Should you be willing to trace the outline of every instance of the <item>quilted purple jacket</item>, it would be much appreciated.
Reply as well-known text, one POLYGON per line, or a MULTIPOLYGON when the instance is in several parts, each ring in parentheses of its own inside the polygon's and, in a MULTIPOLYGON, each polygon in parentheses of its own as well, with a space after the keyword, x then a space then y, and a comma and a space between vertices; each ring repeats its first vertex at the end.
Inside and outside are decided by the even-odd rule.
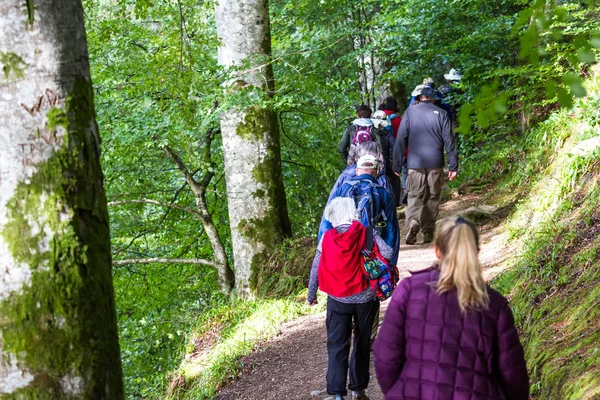
POLYGON ((432 267, 403 280, 393 294, 381 328, 373 347, 376 375, 386 400, 489 400, 497 399, 524 400, 529 399, 529 381, 523 352, 507 300, 496 291, 489 289, 490 301, 489 309, 484 311, 471 311, 463 315, 459 307, 455 290, 438 295, 431 283, 437 281, 440 272, 432 267))

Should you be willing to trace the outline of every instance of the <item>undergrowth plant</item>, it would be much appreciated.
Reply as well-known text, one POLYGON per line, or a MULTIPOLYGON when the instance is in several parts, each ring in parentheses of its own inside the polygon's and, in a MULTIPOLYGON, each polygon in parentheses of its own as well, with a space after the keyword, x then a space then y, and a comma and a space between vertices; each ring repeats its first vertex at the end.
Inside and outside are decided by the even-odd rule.
POLYGON ((290 298, 274 300, 261 300, 227 303, 204 314, 192 334, 186 357, 180 366, 171 376, 167 397, 173 399, 213 399, 222 385, 238 376, 245 366, 243 357, 258 349, 265 341, 279 333, 282 323, 301 315, 323 311, 324 306, 310 307, 300 300, 290 298))
MULTIPOLYGON (((597 207, 600 196, 600 127, 597 116, 597 108, 600 86, 597 67, 587 85, 588 97, 576 103, 574 108, 557 112, 529 133, 530 137, 523 141, 529 145, 523 150, 535 154, 537 174, 530 177, 523 200, 518 204, 507 226, 512 238, 509 244, 518 254, 511 268, 495 279, 492 284, 510 297, 516 320, 521 329, 532 382, 532 396, 541 399, 591 399, 600 397, 600 324, 600 212, 597 207)), ((509 187, 516 188, 520 178, 511 178, 509 187)))

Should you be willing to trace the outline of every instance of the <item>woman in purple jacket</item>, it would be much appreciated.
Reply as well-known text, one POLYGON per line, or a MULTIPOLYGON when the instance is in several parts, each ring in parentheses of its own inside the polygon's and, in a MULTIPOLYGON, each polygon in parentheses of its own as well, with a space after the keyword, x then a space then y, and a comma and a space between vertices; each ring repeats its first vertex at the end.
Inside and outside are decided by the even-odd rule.
POLYGON ((377 339, 373 345, 376 376, 387 400, 491 400, 496 399, 527 400, 529 396, 529 381, 523 352, 507 300, 500 294, 486 285, 478 258, 479 239, 476 227, 469 221, 459 217, 446 219, 440 223, 435 244, 435 251, 439 262, 432 267, 403 280, 394 292, 377 339))

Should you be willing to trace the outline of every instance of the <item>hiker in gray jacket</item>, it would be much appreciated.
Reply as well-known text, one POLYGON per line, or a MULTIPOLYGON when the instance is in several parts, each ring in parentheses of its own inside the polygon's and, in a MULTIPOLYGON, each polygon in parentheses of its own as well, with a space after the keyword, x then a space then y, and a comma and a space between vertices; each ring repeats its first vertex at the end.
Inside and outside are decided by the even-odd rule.
POLYGON ((452 134, 451 121, 446 112, 433 104, 434 98, 434 89, 425 86, 422 91, 420 97, 420 103, 408 108, 404 114, 398 132, 394 148, 393 159, 393 170, 398 176, 401 172, 403 159, 407 148, 409 153, 408 158, 408 173, 406 185, 408 193, 408 205, 406 211, 406 225, 407 229, 406 244, 415 244, 418 232, 422 230, 424 243, 428 243, 433 240, 435 221, 437 217, 443 180, 444 147, 448 156, 449 168, 448 178, 452 181, 456 176, 458 165, 458 157, 454 139, 452 134))

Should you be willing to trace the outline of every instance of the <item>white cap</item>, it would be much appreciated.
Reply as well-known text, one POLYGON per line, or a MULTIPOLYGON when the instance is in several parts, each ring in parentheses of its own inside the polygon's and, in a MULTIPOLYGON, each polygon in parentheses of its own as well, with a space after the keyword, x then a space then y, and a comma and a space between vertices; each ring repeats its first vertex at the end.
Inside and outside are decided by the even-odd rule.
POLYGON ((449 71, 449 73, 448 74, 444 74, 444 78, 449 81, 460 81, 462 78, 462 74, 460 74, 460 72, 453 68, 449 71))
POLYGON ((357 166, 355 167, 362 169, 377 169, 378 167, 378 160, 373 156, 368 154, 360 157, 357 162, 357 166))
POLYGON ((390 125, 385 112, 381 110, 378 110, 373 114, 371 119, 373 123, 373 124, 376 128, 381 129, 386 127, 390 125))
POLYGON ((428 85, 423 84, 421 85, 417 85, 413 91, 412 90, 411 96, 416 97, 420 95, 423 88, 424 88, 428 85))

